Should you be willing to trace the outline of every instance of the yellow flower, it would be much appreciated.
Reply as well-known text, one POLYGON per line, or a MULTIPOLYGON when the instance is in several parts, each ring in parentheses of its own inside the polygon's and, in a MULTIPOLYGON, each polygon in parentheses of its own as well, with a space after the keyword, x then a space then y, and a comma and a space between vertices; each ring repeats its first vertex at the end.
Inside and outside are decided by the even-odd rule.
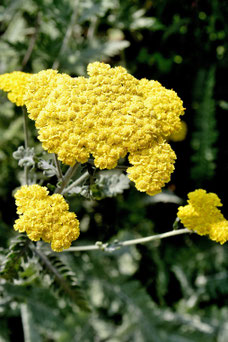
POLYGON ((10 101, 14 103, 18 106, 23 106, 24 102, 23 98, 26 88, 25 88, 27 83, 31 77, 32 75, 30 74, 18 71, 1 75, 0 76, 0 89, 6 91, 4 92, 8 92, 8 97, 10 101))
POLYGON ((164 140, 181 127, 180 115, 184 114, 183 103, 174 91, 166 89, 158 82, 145 79, 139 80, 130 75, 123 67, 111 68, 108 64, 96 62, 88 65, 88 78, 82 77, 73 78, 65 74, 59 74, 54 70, 46 70, 32 76, 28 81, 23 99, 29 113, 29 117, 34 120, 39 133, 38 139, 42 142, 44 149, 51 153, 56 153, 59 159, 65 164, 72 166, 77 162, 86 163, 91 154, 94 158, 95 166, 101 169, 111 169, 116 167, 119 159, 125 157, 129 152, 129 161, 133 166, 128 169, 130 179, 136 183, 136 187, 141 191, 145 191, 150 195, 161 191, 161 187, 170 179, 170 175, 174 169, 175 154, 164 140), (138 175, 141 166, 143 166, 143 171, 140 177, 138 175))
POLYGON ((22 232, 26 232, 29 238, 34 241, 37 241, 41 239, 46 242, 51 243, 51 247, 54 251, 59 252, 70 247, 72 241, 76 240, 79 235, 79 222, 76 217, 76 214, 68 211, 69 207, 61 194, 54 194, 49 197, 47 188, 35 184, 30 186, 24 185, 16 192, 15 196, 17 208, 17 212, 20 218, 15 221, 14 228, 17 231, 22 232))
POLYGON ((176 158, 175 154, 168 143, 167 143, 160 137, 159 141, 155 141, 149 148, 129 155, 129 162, 134 165, 128 168, 127 172, 129 172, 129 178, 134 181, 138 190, 148 192, 146 193, 150 195, 154 195, 160 192, 165 183, 170 180, 170 174, 173 172, 174 168, 173 164, 176 158))
POLYGON ((200 235, 209 235, 210 239, 223 244, 228 240, 228 221, 224 217, 221 212, 217 207, 222 206, 221 202, 219 198, 216 194, 212 193, 207 193, 202 188, 188 194, 189 199, 188 201, 188 205, 179 207, 178 210, 178 216, 185 227, 196 232, 200 235))
POLYGON ((174 142, 179 142, 185 140, 187 133, 187 126, 186 122, 182 121, 181 122, 181 126, 179 130, 177 131, 176 131, 169 136, 168 135, 167 140, 170 140, 174 142))

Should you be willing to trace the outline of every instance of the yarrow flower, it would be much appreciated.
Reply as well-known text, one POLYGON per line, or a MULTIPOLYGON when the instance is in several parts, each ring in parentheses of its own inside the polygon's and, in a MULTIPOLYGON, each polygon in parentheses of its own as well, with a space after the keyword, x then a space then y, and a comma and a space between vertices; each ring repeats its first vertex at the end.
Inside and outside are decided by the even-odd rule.
POLYGON ((202 188, 188 194, 188 205, 179 207, 178 210, 178 216, 185 227, 196 232, 200 235, 209 235, 210 239, 223 244, 228 240, 228 221, 224 217, 221 212, 217 207, 221 207, 222 203, 217 195, 213 193, 207 193, 202 188))
POLYGON ((174 91, 166 89, 158 82, 145 79, 138 80, 132 76, 122 67, 111 68, 108 64, 96 62, 88 65, 88 72, 89 78, 81 77, 73 78, 65 74, 60 74, 55 70, 46 70, 38 73, 29 78, 23 100, 29 113, 29 117, 35 121, 39 134, 38 138, 49 153, 56 153, 60 161, 72 167, 76 161, 83 163, 87 162, 91 154, 94 158, 95 166, 101 169, 110 169, 115 168, 119 159, 125 157, 129 152, 129 161, 132 166, 128 168, 129 178, 134 181, 138 190, 147 192, 150 196, 160 192, 165 183, 169 181, 170 175, 174 169, 175 154, 165 139, 180 128, 181 124, 179 116, 184 114, 183 103, 174 91))
POLYGON ((79 222, 76 217, 76 214, 68 211, 69 207, 62 195, 58 194, 49 195, 47 188, 35 184, 30 186, 24 185, 16 192, 15 196, 17 208, 17 212, 20 218, 15 221, 14 228, 17 231, 22 232, 26 232, 29 238, 34 241, 37 241, 41 239, 46 242, 51 243, 51 247, 54 251, 59 252, 70 247, 71 243, 79 237, 79 222))

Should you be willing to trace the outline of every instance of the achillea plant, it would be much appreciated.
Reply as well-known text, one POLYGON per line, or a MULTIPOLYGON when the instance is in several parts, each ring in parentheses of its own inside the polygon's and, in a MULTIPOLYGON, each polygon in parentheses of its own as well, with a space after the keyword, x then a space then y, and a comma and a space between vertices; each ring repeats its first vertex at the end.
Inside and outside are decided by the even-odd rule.
MULTIPOLYGON (((186 124, 180 120, 180 116, 184 114, 184 110, 182 101, 173 90, 167 90, 158 82, 145 79, 138 80, 132 76, 122 67, 111 68, 108 64, 96 62, 88 65, 88 78, 82 77, 73 78, 65 74, 61 74, 54 70, 45 70, 33 75, 20 72, 0 75, 0 89, 6 91, 10 100, 18 106, 26 106, 30 119, 35 120, 35 124, 38 131, 38 138, 42 143, 44 149, 58 157, 55 161, 61 185, 56 188, 56 193, 50 196, 46 188, 38 185, 26 185, 17 191, 15 196, 19 217, 13 228, 20 232, 26 232, 29 238, 34 241, 42 240, 51 243, 51 247, 55 252, 70 248, 71 242, 77 239, 79 235, 79 223, 75 214, 68 211, 69 207, 61 193, 66 194, 69 190, 83 182, 89 176, 88 171, 66 189, 69 182, 79 163, 86 163, 92 155, 94 159, 94 165, 99 169, 112 169, 116 167, 119 159, 128 156, 130 166, 126 168, 129 179, 135 183, 137 189, 150 195, 154 195, 160 192, 163 186, 170 180, 170 176, 174 169, 174 164, 176 156, 167 140, 179 141, 185 138, 187 130, 186 124), (70 167, 63 178, 59 160, 70 167)), ((228 240, 228 224, 217 207, 222 205, 216 194, 207 194, 205 190, 200 189, 189 194, 189 205, 178 208, 178 216, 187 229, 182 229, 155 236, 124 242, 120 245, 129 245, 193 231, 201 235, 208 235, 212 239, 222 244, 228 240)), ((88 249, 106 249, 107 245, 100 243, 95 248, 88 245, 88 249)), ((79 246, 71 250, 81 250, 79 246)))

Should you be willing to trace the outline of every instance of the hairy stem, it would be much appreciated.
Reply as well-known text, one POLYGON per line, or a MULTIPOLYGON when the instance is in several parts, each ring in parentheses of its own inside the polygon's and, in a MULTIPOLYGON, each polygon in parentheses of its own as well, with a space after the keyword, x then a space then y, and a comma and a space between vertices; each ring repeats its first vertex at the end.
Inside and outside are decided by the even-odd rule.
POLYGON ((108 244, 99 243, 99 242, 94 245, 81 246, 77 247, 71 247, 63 252, 73 252, 84 251, 97 250, 101 249, 104 250, 108 250, 109 246, 110 246, 110 250, 111 250, 115 249, 115 245, 117 249, 118 248, 126 246, 138 244, 145 243, 156 240, 160 240, 168 237, 175 236, 187 233, 191 233, 194 232, 188 229, 184 228, 185 229, 174 230, 164 233, 150 236, 142 238, 128 240, 120 242, 118 242, 112 246, 111 246, 108 244))
POLYGON ((63 194, 67 193, 69 191, 74 187, 80 184, 89 177, 89 173, 87 170, 85 173, 76 180, 70 185, 65 189, 64 188, 63 194))
POLYGON ((63 176, 59 160, 58 159, 56 154, 54 152, 53 157, 53 158, 57 171, 57 176, 58 180, 62 180, 63 178, 63 176))
POLYGON ((72 167, 69 167, 69 168, 64 176, 62 180, 62 182, 60 186, 56 188, 55 193, 57 193, 61 194, 69 182, 72 176, 73 176, 77 169, 79 165, 79 163, 74 163, 76 164, 72 167))
MULTIPOLYGON (((25 149, 29 148, 28 147, 29 134, 28 133, 28 124, 27 111, 25 107, 25 106, 22 107, 23 117, 23 121, 24 137, 24 141, 25 149)), ((28 184, 29 183, 28 178, 28 167, 26 166, 24 166, 24 184, 28 184)))

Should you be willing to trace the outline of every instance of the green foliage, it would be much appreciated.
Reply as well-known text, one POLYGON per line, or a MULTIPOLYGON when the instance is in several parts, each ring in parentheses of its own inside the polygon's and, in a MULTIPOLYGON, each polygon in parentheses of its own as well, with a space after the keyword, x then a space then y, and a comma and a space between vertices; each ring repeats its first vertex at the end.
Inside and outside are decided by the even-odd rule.
POLYGON ((192 161, 194 165, 192 168, 192 176, 198 183, 212 178, 214 174, 216 165, 215 163, 217 151, 215 145, 218 135, 216 128, 215 109, 215 101, 213 98, 213 93, 215 82, 215 68, 213 67, 209 70, 200 70, 198 74, 195 87, 194 104, 196 114, 195 119, 195 130, 192 135, 192 146, 194 153, 192 156, 192 161))
POLYGON ((38 256, 43 267, 40 271, 50 275, 51 285, 53 288, 59 295, 61 298, 61 295, 66 295, 70 301, 76 304, 81 310, 86 311, 90 311, 89 305, 85 298, 84 294, 78 283, 76 276, 58 256, 54 254, 45 255, 40 251, 34 248, 34 251, 38 256))
POLYGON ((3 259, 0 271, 0 277, 4 278, 4 279, 12 281, 13 279, 17 279, 19 275, 19 272, 23 270, 21 266, 22 260, 26 259, 29 248, 29 245, 30 241, 25 235, 21 235, 16 238, 18 239, 13 240, 9 248, 9 252, 7 254, 3 259))
POLYGON ((24 148, 24 146, 19 146, 17 150, 13 154, 14 159, 18 160, 18 165, 21 167, 33 167, 35 166, 34 153, 34 148, 24 148))
POLYGON ((90 184, 77 186, 72 187, 68 192, 69 195, 73 195, 75 194, 80 195, 86 198, 100 200, 109 197, 113 197, 124 192, 124 190, 128 189, 130 185, 130 181, 127 175, 123 174, 120 170, 116 169, 116 170, 101 171, 92 175, 90 184))
POLYGON ((57 175, 57 170, 55 166, 53 164, 53 158, 48 158, 50 159, 46 160, 40 158, 38 164, 38 169, 39 167, 42 171, 43 169, 43 174, 48 177, 52 177, 57 175))
POLYGON ((117 195, 118 194, 122 194, 124 190, 128 189, 130 181, 128 177, 122 173, 121 172, 120 170, 113 170, 111 171, 104 171, 99 173, 95 183, 97 186, 98 190, 101 194, 101 198, 112 197, 117 195))

